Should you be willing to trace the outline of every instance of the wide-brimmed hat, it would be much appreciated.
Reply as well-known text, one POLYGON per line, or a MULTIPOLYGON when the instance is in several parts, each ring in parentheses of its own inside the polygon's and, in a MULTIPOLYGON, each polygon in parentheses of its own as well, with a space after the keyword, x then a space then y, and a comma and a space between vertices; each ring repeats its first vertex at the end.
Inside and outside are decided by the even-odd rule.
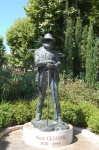
POLYGON ((44 35, 43 41, 45 41, 49 39, 50 40, 55 41, 53 42, 57 41, 52 37, 52 34, 48 33, 44 35))

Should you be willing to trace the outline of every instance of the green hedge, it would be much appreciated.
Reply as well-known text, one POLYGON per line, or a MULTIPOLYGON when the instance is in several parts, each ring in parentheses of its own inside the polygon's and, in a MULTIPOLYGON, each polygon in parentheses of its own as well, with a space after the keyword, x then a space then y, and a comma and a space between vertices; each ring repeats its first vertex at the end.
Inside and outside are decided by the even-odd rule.
POLYGON ((17 101, 13 106, 13 117, 15 122, 14 123, 16 122, 16 124, 22 124, 26 122, 30 119, 31 110, 30 109, 29 103, 28 103, 25 101, 17 101))
MULTIPOLYGON (((81 102, 77 104, 74 104, 68 101, 64 100, 65 101, 61 101, 61 116, 63 121, 71 124, 74 126, 84 127, 88 127, 92 129, 93 132, 98 133, 99 133, 99 112, 98 108, 97 108, 92 104, 86 101, 81 102)), ((22 124, 26 122, 31 121, 31 119, 35 118, 35 114, 36 110, 37 100, 33 100, 29 102, 20 100, 17 100, 19 101, 1 103, 0 106, 0 128, 2 128, 13 125, 18 124, 22 124)), ((43 111, 43 115, 42 118, 46 118, 46 112, 47 102, 45 102, 43 111)), ((49 113, 49 118, 52 119, 53 119, 53 111, 52 106, 50 106, 49 113)))
POLYGON ((2 103, 0 106, 0 128, 3 127, 7 126, 12 124, 13 120, 13 108, 12 104, 8 103, 2 103))
POLYGON ((95 110, 97 111, 93 111, 87 123, 88 123, 88 127, 92 129, 92 131, 99 134, 99 110, 95 110))

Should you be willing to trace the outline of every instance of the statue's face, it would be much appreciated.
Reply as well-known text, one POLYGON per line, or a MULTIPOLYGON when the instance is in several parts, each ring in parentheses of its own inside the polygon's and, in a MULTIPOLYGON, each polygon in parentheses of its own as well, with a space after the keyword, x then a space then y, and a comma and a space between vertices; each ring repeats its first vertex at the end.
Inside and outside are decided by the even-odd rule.
POLYGON ((47 41, 46 39, 43 43, 43 46, 48 50, 50 50, 53 46, 53 41, 49 39, 47 41))

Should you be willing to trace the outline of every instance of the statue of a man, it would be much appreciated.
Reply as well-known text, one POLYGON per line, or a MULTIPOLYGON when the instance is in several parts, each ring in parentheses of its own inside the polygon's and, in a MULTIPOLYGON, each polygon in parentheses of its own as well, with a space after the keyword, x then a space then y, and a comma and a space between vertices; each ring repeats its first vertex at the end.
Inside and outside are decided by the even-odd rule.
POLYGON ((46 33, 43 39, 43 45, 39 49, 35 50, 34 54, 34 58, 35 66, 37 67, 37 71, 36 80, 38 87, 39 91, 39 95, 37 107, 36 114, 36 121, 37 121, 41 120, 42 112, 42 110, 44 102, 46 91, 47 86, 48 84, 50 85, 53 99, 54 107, 54 117, 55 121, 59 122, 60 123, 62 121, 60 115, 60 104, 58 94, 58 89, 59 75, 58 70, 60 69, 61 65, 59 53, 57 51, 53 50, 53 44, 55 41, 55 40, 50 33, 46 33))

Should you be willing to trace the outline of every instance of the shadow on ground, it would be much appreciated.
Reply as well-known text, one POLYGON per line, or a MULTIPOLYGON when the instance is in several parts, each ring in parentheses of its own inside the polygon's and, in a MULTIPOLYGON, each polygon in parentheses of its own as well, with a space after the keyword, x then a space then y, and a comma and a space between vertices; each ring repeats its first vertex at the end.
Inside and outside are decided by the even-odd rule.
POLYGON ((71 144, 76 143, 78 140, 77 135, 81 133, 82 132, 75 131, 74 129, 73 134, 73 140, 71 144))
POLYGON ((0 139, 0 150, 7 150, 7 149, 9 146, 10 142, 6 141, 6 137, 4 137, 0 139))

